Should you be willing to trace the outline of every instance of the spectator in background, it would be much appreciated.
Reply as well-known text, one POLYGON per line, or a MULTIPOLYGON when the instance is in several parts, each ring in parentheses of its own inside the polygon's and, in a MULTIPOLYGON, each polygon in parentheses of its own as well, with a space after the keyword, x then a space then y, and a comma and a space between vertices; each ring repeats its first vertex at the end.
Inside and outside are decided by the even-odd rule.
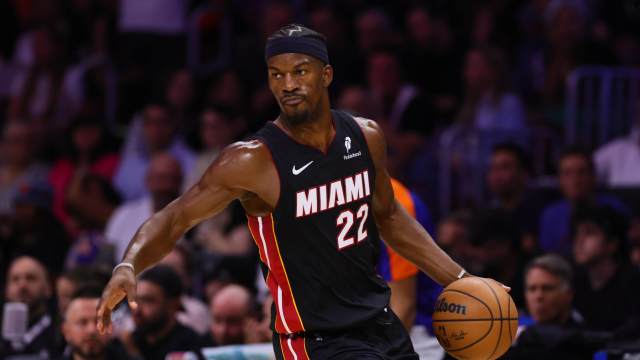
POLYGON ((432 14, 425 6, 418 5, 409 9, 405 16, 405 24, 408 37, 408 43, 406 47, 406 54, 403 58, 406 65, 404 70, 411 75, 409 81, 413 82, 423 90, 431 105, 434 110, 434 121, 443 125, 448 125, 453 118, 455 109, 459 102, 460 84, 459 73, 462 55, 457 53, 454 36, 448 23, 443 17, 432 14))
POLYGON ((61 313, 63 319, 61 327, 62 334, 67 344, 67 349, 60 360, 98 360, 121 359, 125 360, 130 358, 126 351, 123 344, 116 338, 110 338, 109 334, 100 334, 97 330, 97 321, 96 310, 101 294, 101 288, 80 288, 74 294, 68 305, 67 310, 61 313))
POLYGON ((476 274, 480 276, 493 278, 502 283, 507 284, 513 289, 511 295, 516 306, 519 307, 523 306, 523 275, 525 260, 520 247, 523 231, 519 226, 513 215, 501 209, 490 209, 479 213, 474 216, 469 246, 465 250, 465 254, 472 264, 480 264, 480 271, 476 274))
POLYGON ((64 315, 70 302, 78 291, 84 288, 101 289, 106 285, 110 277, 110 267, 101 268, 97 267, 78 266, 61 274, 56 280, 55 287, 58 310, 59 314, 64 315))
MULTIPOLYGON (((194 234, 194 239, 206 252, 219 256, 241 256, 253 254, 254 247, 246 223, 244 213, 236 203, 215 216, 198 225, 194 234)), ((237 129, 234 125, 231 113, 227 109, 211 107, 204 110, 201 116, 200 141, 203 146, 203 150, 198 156, 195 167, 187 176, 184 188, 185 190, 196 184, 209 166, 217 157, 221 150, 232 142, 237 134, 237 129)))
POLYGON ((364 87, 357 85, 349 85, 351 86, 346 86, 340 94, 338 101, 338 108, 348 112, 355 116, 359 116, 369 118, 373 118, 373 103, 370 95, 364 87))
POLYGON ((211 318, 207 306, 200 300, 193 296, 192 290, 194 285, 199 285, 199 282, 194 284, 199 278, 199 274, 194 271, 192 256, 191 252, 187 246, 183 244, 178 244, 160 263, 171 267, 180 277, 184 291, 181 297, 181 309, 177 316, 178 321, 184 325, 190 327, 199 334, 202 335, 209 329, 211 318))
POLYGON ((107 241, 115 246, 115 253, 117 260, 122 257, 131 238, 146 219, 152 214, 167 205, 179 195, 182 185, 182 170, 179 161, 168 153, 157 153, 151 158, 150 163, 146 171, 145 182, 149 195, 137 200, 129 201, 117 208, 106 225, 105 234, 107 241))
POLYGON ((65 267, 69 269, 79 265, 113 265, 115 261, 114 254, 114 248, 107 240, 104 235, 106 225, 120 203, 119 195, 108 180, 98 175, 86 174, 79 174, 73 178, 66 195, 66 207, 69 211, 72 228, 76 230, 71 248, 68 252, 65 267))
POLYGON ((21 255, 29 255, 39 260, 48 270, 51 275, 55 277, 62 272, 65 258, 69 248, 70 242, 62 224, 54 216, 51 211, 51 191, 47 184, 36 184, 24 185, 14 199, 14 212, 11 218, 6 231, 0 234, 0 243, 6 249, 5 256, 9 258, 21 255))
POLYGON ((391 45, 395 42, 393 24, 386 12, 379 8, 371 8, 358 15, 355 24, 357 36, 357 44, 360 54, 365 57, 370 55, 376 50, 391 45))
POLYGON ((20 189, 28 184, 40 181, 46 178, 48 170, 45 165, 37 161, 36 157, 34 144, 35 140, 33 128, 28 124, 20 121, 10 121, 4 125, 0 147, 0 214, 6 214, 12 211, 12 201, 19 192, 20 189))
POLYGON ((130 115, 129 110, 138 108, 143 102, 145 94, 149 94, 162 85, 161 81, 173 71, 184 66, 186 51, 185 34, 187 27, 188 2, 183 0, 153 0, 146 2, 141 2, 137 0, 120 0, 119 5, 119 15, 117 28, 119 33, 117 54, 121 82, 119 88, 126 118, 130 115))
POLYGON ((264 284, 264 281, 258 273, 257 256, 249 258, 243 257, 226 256, 210 261, 207 259, 203 264, 205 269, 203 290, 205 298, 210 305, 212 300, 220 290, 230 284, 238 284, 254 292, 257 284, 264 284))
POLYGON ((607 47, 592 41, 589 36, 598 32, 590 29, 590 21, 593 16, 586 1, 582 0, 551 0, 545 8, 544 15, 546 38, 546 48, 542 48, 544 60, 544 71, 532 72, 532 76, 539 76, 543 77, 542 88, 542 94, 545 117, 553 127, 561 128, 563 124, 566 79, 573 70, 584 64, 607 64, 613 61, 612 53, 607 47))
POLYGON ((523 233, 519 243, 519 248, 527 255, 533 254, 536 250, 537 245, 536 236, 541 208, 541 200, 530 193, 528 186, 530 171, 530 158, 523 148, 514 143, 502 143, 494 146, 492 152, 486 180, 491 197, 490 208, 502 210, 512 219, 523 233))
POLYGON ((464 211, 458 211, 450 214, 439 222, 435 239, 440 247, 449 254, 454 260, 460 264, 471 273, 479 273, 481 269, 482 264, 473 263, 471 259, 467 257, 467 249, 469 248, 471 239, 471 231, 472 215, 464 211))
POLYGON ((616 139, 604 145, 597 150, 594 155, 594 160, 597 171, 598 179, 607 186, 612 187, 627 187, 640 186, 640 152, 640 101, 636 101, 636 109, 635 113, 636 119, 635 126, 632 127, 631 132, 627 137, 616 139))
POLYGON ((246 343, 248 336, 247 332, 249 319, 255 316, 257 310, 253 296, 247 289, 239 285, 231 284, 221 289, 212 299, 210 303, 210 310, 212 317, 210 333, 205 336, 207 345, 210 346, 220 346, 242 344, 246 343))
POLYGON ((543 210, 540 221, 539 242, 541 249, 546 252, 555 252, 568 257, 571 253, 572 245, 570 230, 572 214, 577 207, 582 206, 607 205, 627 215, 629 210, 616 198, 604 195, 598 195, 596 191, 595 170, 591 154, 578 148, 569 148, 563 153, 558 162, 558 178, 561 191, 564 199, 560 200, 549 205, 543 210))
POLYGON ((582 335, 583 325, 580 315, 572 309, 572 300, 574 296, 572 285, 573 272, 569 263, 560 256, 553 254, 549 254, 534 259, 527 267, 525 274, 525 294, 527 310, 534 324, 521 326, 515 342, 505 356, 504 359, 523 359, 574 360, 590 359, 598 348, 604 344, 600 342, 590 342, 582 335))
POLYGON ((640 272, 628 265, 626 245, 627 226, 624 217, 611 208, 603 206, 599 207, 584 207, 576 210, 574 218, 574 237, 573 256, 575 263, 579 266, 575 281, 575 306, 585 318, 586 326, 593 330, 616 331, 617 338, 633 335, 636 339, 640 326, 640 272), (604 303, 608 311, 602 311, 604 303))
POLYGON ((208 167, 217 157, 222 149, 234 141, 237 135, 237 130, 234 124, 234 120, 233 115, 230 109, 223 107, 208 107, 200 114, 200 124, 198 133, 199 137, 199 141, 202 149, 198 155, 192 171, 187 174, 185 180, 185 190, 196 184, 208 167))
MULTIPOLYGON (((71 25, 87 27, 86 32, 79 34, 72 30, 71 36, 87 37, 90 42, 88 48, 76 49, 81 56, 79 60, 70 67, 64 84, 63 101, 68 112, 74 115, 79 114, 103 117, 110 122, 115 120, 115 106, 117 94, 116 88, 117 84, 117 78, 111 55, 113 44, 113 25, 108 15, 104 14, 89 15, 78 13, 77 23, 71 25)), ((71 44, 78 45, 71 39, 71 44)))
POLYGON ((249 318, 247 326, 245 327, 246 343, 250 344, 259 343, 267 343, 272 341, 273 333, 270 327, 271 319, 271 312, 273 303, 273 299, 269 294, 262 303, 260 309, 260 313, 258 317, 254 318, 249 318))
MULTIPOLYGON (((164 102, 151 100, 143 110, 142 133, 142 141, 131 141, 126 145, 114 179, 114 184, 126 201, 138 199, 148 194, 145 188, 144 177, 152 157, 158 153, 169 152, 179 163, 184 173, 190 172, 195 162, 195 156, 177 134, 177 124, 173 121, 169 110, 164 102)), ((129 136, 135 138, 135 131, 129 136)))
POLYGON ((61 102, 63 85, 67 68, 64 40, 62 35, 51 27, 41 26, 32 33, 32 43, 34 58, 33 64, 29 66, 27 70, 14 78, 11 88, 11 95, 8 112, 8 118, 13 119, 22 119, 30 121, 36 121, 45 130, 55 130, 62 126, 66 115, 61 102))
POLYGON ((340 11, 336 11, 335 4, 325 4, 316 7, 310 11, 308 16, 309 22, 309 26, 325 36, 328 50, 331 55, 331 63, 334 68, 341 69, 341 71, 335 73, 331 86, 334 91, 341 92, 344 86, 349 83, 357 82, 362 80, 362 75, 360 71, 357 52, 353 51, 351 37, 348 35, 350 30, 349 25, 349 20, 340 11))
POLYGON ((368 65, 367 72, 372 102, 376 110, 374 114, 380 124, 385 130, 385 134, 388 139, 391 159, 388 164, 392 175, 398 176, 403 173, 408 163, 422 144, 423 139, 431 134, 436 127, 427 104, 418 88, 404 81, 398 57, 395 53, 389 50, 376 50, 371 53, 368 59, 368 65))
POLYGON ((101 176, 110 183, 118 166, 119 156, 110 148, 111 140, 103 123, 98 119, 90 117, 78 116, 72 122, 66 132, 66 141, 64 154, 56 160, 49 175, 49 181, 53 188, 53 209, 54 213, 72 235, 76 233, 66 207, 69 188, 76 178, 82 178, 88 174, 101 176))
POLYGON ((29 355, 50 358, 57 355, 54 351, 56 347, 56 328, 54 322, 55 317, 47 306, 52 294, 47 271, 42 263, 31 257, 23 256, 13 260, 8 270, 5 300, 7 302, 19 302, 28 305, 28 322, 26 327, 28 335, 13 343, 3 338, 0 342, 0 358, 8 360, 18 359, 20 354, 25 356, 29 355))
POLYGON ((195 88, 193 76, 189 70, 184 68, 175 71, 168 77, 167 82, 164 87, 165 91, 164 95, 172 120, 175 124, 179 125, 178 130, 183 137, 187 139, 192 139, 197 136, 198 128, 198 123, 194 110, 195 88))
POLYGON ((467 52, 463 71, 464 75, 465 89, 464 100, 456 119, 460 125, 484 131, 493 131, 510 132, 518 134, 525 134, 527 130, 526 119, 523 106, 518 96, 508 91, 507 64, 503 51, 496 48, 483 47, 471 49, 467 52))
POLYGON ((167 354, 178 351, 197 351, 200 347, 200 341, 196 332, 190 328, 183 325, 176 319, 180 308, 180 298, 182 294, 182 285, 179 277, 172 268, 165 265, 158 265, 142 273, 137 284, 137 308, 133 310, 133 319, 135 323, 135 329, 131 335, 124 335, 124 342, 128 349, 130 354, 140 356, 146 359, 164 359, 167 354))

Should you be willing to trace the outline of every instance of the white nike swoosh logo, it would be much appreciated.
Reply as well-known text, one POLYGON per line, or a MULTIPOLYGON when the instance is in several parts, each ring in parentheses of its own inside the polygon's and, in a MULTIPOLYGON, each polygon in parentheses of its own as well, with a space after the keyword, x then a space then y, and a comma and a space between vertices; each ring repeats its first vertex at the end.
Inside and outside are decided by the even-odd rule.
POLYGON ((307 167, 311 165, 314 161, 311 161, 309 162, 300 168, 298 169, 296 169, 295 165, 293 166, 292 171, 293 175, 297 175, 304 171, 307 167))

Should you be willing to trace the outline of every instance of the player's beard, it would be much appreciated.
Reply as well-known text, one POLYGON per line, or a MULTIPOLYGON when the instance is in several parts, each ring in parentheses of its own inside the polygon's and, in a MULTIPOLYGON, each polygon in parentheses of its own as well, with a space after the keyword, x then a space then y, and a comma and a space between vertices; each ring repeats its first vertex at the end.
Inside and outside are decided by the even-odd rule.
POLYGON ((295 126, 310 122, 314 119, 320 104, 314 109, 310 109, 308 108, 292 114, 288 114, 281 110, 280 114, 280 118, 286 123, 290 125, 295 126))
POLYGON ((309 122, 311 118, 309 110, 304 110, 290 115, 285 113, 286 112, 281 111, 280 116, 283 120, 286 123, 294 126, 303 124, 309 122))

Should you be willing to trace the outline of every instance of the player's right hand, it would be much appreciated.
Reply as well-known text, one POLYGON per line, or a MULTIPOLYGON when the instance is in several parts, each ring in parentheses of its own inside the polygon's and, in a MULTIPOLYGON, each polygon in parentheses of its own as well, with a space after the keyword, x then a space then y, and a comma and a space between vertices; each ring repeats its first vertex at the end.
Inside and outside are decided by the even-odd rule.
POLYGON ((111 335, 112 331, 111 314, 114 308, 126 297, 132 310, 137 309, 136 292, 136 278, 133 270, 126 267, 119 267, 113 274, 103 293, 98 305, 97 312, 97 328, 100 334, 107 333, 111 335))

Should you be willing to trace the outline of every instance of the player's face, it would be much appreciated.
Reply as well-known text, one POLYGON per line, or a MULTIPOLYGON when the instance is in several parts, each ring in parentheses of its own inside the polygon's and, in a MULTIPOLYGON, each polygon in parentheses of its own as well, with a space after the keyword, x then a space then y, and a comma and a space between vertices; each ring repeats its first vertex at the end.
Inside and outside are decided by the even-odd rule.
POLYGON ((97 323, 96 310, 98 303, 98 299, 83 298, 79 298, 70 302, 68 310, 62 327, 62 331, 66 341, 72 348, 74 353, 86 358, 98 358, 104 351, 106 344, 109 340, 109 334, 100 335, 97 330, 96 325, 97 323))
POLYGON ((543 269, 534 267, 526 274, 525 285, 525 295, 527 307, 532 317, 536 323, 553 323, 564 317, 570 310, 570 306, 572 299, 571 291, 558 277, 543 269))
POLYGON ((326 94, 329 85, 332 79, 332 70, 330 66, 322 64, 319 60, 307 55, 294 53, 286 53, 271 57, 268 61, 268 72, 269 86, 277 101, 281 110, 281 116, 291 124, 300 124, 312 119, 319 106, 322 99, 326 94))

